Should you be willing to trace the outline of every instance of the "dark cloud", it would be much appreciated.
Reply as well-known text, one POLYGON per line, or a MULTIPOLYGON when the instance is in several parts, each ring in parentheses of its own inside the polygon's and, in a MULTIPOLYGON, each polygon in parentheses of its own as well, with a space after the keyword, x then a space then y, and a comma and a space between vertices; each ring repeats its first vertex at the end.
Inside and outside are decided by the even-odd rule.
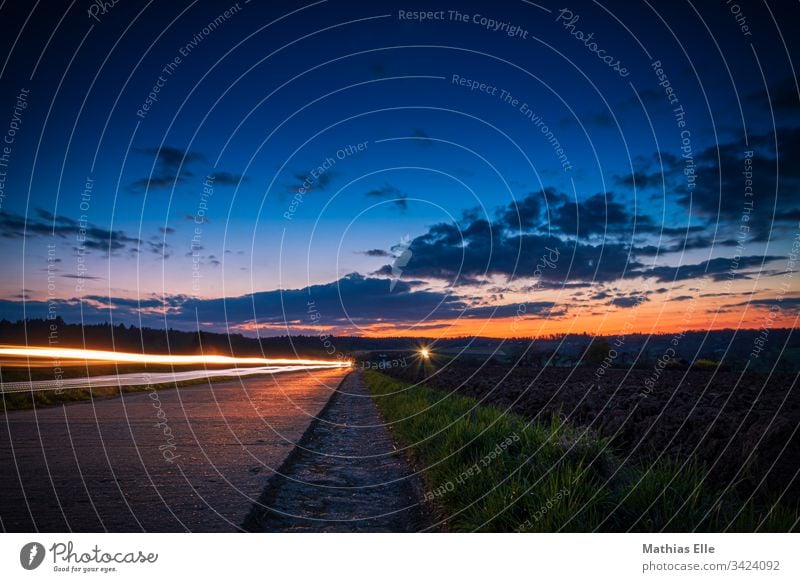
POLYGON ((98 276, 81 275, 75 274, 64 274, 60 276, 63 278, 82 280, 103 280, 103 278, 98 276))
POLYGON ((29 218, 5 211, 0 214, 0 236, 12 239, 35 236, 55 236, 61 238, 75 235, 78 231, 78 221, 67 217, 57 217, 48 211, 37 208, 34 214, 39 218, 29 217, 29 218))
POLYGON ((393 200, 392 203, 395 207, 401 210, 406 210, 408 206, 407 203, 407 197, 404 195, 402 195, 396 199, 393 200))
POLYGON ((287 186, 287 191, 292 194, 299 193, 308 193, 326 190, 330 185, 336 176, 335 172, 329 170, 315 175, 297 172, 293 173, 294 182, 287 186))
POLYGON ((389 184, 385 184, 384 186, 367 191, 365 195, 369 197, 388 198, 393 198, 401 195, 403 193, 397 188, 389 184))
POLYGON ((235 174, 225 171, 218 171, 209 175, 215 186, 236 186, 249 180, 245 175, 235 174))
POLYGON ((14 238, 48 236, 54 236, 62 239, 73 238, 77 241, 78 234, 86 239, 82 243, 86 249, 114 252, 123 249, 129 245, 137 245, 141 243, 140 239, 130 236, 121 230, 109 230, 90 223, 83 224, 83 229, 78 221, 69 217, 57 216, 43 209, 37 209, 36 214, 39 218, 32 217, 27 219, 22 216, 7 212, 0 213, 0 236, 7 238, 14 238))
POLYGON ((786 126, 789 111, 798 112, 798 102, 794 80, 788 79, 771 90, 783 124, 773 133, 750 133, 747 142, 740 140, 725 142, 692 152, 692 157, 687 159, 668 151, 657 152, 650 157, 637 157, 633 173, 614 176, 614 182, 621 187, 631 190, 635 184, 638 189, 661 190, 664 186, 670 195, 675 194, 679 205, 690 211, 694 222, 699 220, 729 235, 721 238, 732 238, 732 234, 741 224, 743 215, 747 213, 748 240, 758 242, 766 241, 800 219, 800 199, 797 195, 800 190, 800 127, 786 126), (745 152, 752 152, 752 197, 745 196, 745 152), (684 171, 693 170, 696 176, 694 186, 690 187, 684 171), (746 203, 753 203, 753 207, 746 210, 746 203))
MULTIPOLYGON (((92 295, 85 297, 82 306, 79 299, 57 300, 56 309, 65 320, 83 320, 87 322, 106 321, 112 311, 116 322, 137 323, 142 316, 152 325, 163 325, 165 314, 169 326, 187 329, 195 327, 198 320, 212 328, 225 329, 255 322, 266 325, 280 327, 285 324, 294 327, 313 329, 317 326, 352 331, 353 325, 370 325, 376 322, 391 324, 413 324, 461 318, 516 317, 519 313, 519 304, 496 305, 474 305, 474 298, 455 295, 440 291, 422 290, 414 291, 409 283, 399 280, 391 291, 388 279, 370 278, 354 273, 333 282, 300 289, 266 291, 235 297, 208 299, 191 298, 184 295, 166 296, 151 295, 140 299, 92 295)), ((549 301, 525 303, 525 318, 542 318, 563 315, 566 310, 549 301)), ((23 301, 1 300, 0 305, 0 318, 14 320, 22 317, 23 301)), ((34 302, 28 301, 24 303, 29 318, 46 318, 48 305, 46 301, 34 302)))
MULTIPOLYGON (((28 301, 0 299, 0 319, 15 321, 25 318, 36 319, 47 319, 49 306, 47 301, 28 301)), ((89 305, 87 315, 83 318, 78 300, 72 300, 52 299, 51 303, 57 314, 66 320, 91 323, 105 322, 109 318, 106 314, 100 313, 89 305)))
POLYGON ((422 146, 429 146, 433 144, 431 137, 428 133, 421 129, 417 128, 413 132, 411 137, 415 138, 414 141, 418 144, 422 146))
POLYGON ((667 248, 666 252, 681 252, 690 250, 711 248, 716 246, 731 247, 735 247, 740 243, 734 239, 728 239, 716 240, 711 237, 705 236, 693 236, 686 239, 667 248))
POLYGON ((436 319, 458 317, 468 306, 467 302, 442 292, 426 291, 413 291, 408 283, 399 280, 390 292, 390 280, 366 277, 353 273, 331 283, 311 286, 303 289, 267 291, 233 298, 202 300, 188 300, 182 307, 184 316, 188 314, 194 319, 195 310, 201 321, 223 323, 227 320, 237 323, 256 321, 263 323, 293 323, 327 325, 371 324, 377 321, 386 322, 401 322, 418 321, 426 317, 436 319), (314 307, 319 316, 313 321, 309 315, 309 302, 313 302, 314 307))
POLYGON ((745 302, 726 305, 726 307, 734 307, 749 306, 761 308, 778 308, 792 310, 800 309, 800 297, 783 297, 785 298, 759 299, 755 299, 745 302))
POLYGON ((78 226, 78 221, 68 217, 55 215, 51 212, 45 209, 40 208, 36 208, 34 212, 40 218, 54 225, 67 227, 72 226, 78 226))
POLYGON ((361 254, 372 257, 382 257, 386 258, 394 256, 391 253, 382 249, 369 249, 371 250, 363 251, 361 254))
POLYGON ((629 276, 641 276, 655 279, 659 282, 668 282, 698 278, 711 277, 718 281, 726 280, 733 268, 734 278, 746 278, 753 273, 742 272, 741 269, 756 267, 777 260, 785 259, 785 257, 768 255, 762 256, 742 256, 735 264, 733 259, 720 257, 704 261, 699 264, 655 267, 647 270, 632 271, 629 276))
POLYGON ((167 259, 171 257, 173 252, 172 247, 167 241, 167 236, 175 233, 175 229, 171 227, 159 227, 158 230, 160 234, 154 235, 147 241, 146 246, 149 251, 163 259, 167 259))
MULTIPOLYGON (((23 314, 23 301, 0 300, 0 318, 12 321, 20 320, 24 317, 32 319, 44 319, 53 311, 67 322, 81 322, 87 324, 106 323, 111 321, 112 312, 114 324, 123 323, 156 327, 164 327, 164 302, 147 299, 142 300, 141 310, 137 301, 115 297, 89 296, 82 299, 54 299, 47 301, 25 301, 23 314)), ((191 329, 196 325, 187 324, 184 328, 191 329)))
POLYGON ((552 224, 560 231, 566 234, 584 238, 593 235, 607 233, 610 229, 612 233, 617 232, 623 227, 628 227, 631 223, 633 218, 628 212, 626 206, 614 200, 614 194, 610 192, 604 194, 598 193, 581 202, 566 201, 554 211, 552 224))
POLYGON ((635 234, 653 234, 665 236, 685 235, 705 229, 701 226, 689 226, 671 227, 657 223, 652 217, 642 214, 635 214, 629 209, 630 205, 617 200, 616 194, 612 192, 594 194, 581 202, 567 201, 553 211, 551 225, 563 234, 585 238, 601 235, 612 235, 621 238, 628 238, 635 234))
POLYGON ((137 153, 155 158, 155 165, 151 175, 137 179, 129 184, 128 188, 135 192, 144 192, 151 189, 166 189, 185 182, 195 174, 191 167, 195 162, 200 162, 204 160, 201 154, 163 145, 161 148, 135 148, 137 153))
POLYGON ((649 173, 639 170, 632 175, 614 177, 618 185, 631 187, 635 176, 637 188, 661 188, 662 180, 669 191, 677 194, 677 200, 693 217, 731 232, 738 228, 744 214, 748 214, 748 240, 760 242, 769 240, 772 234, 781 230, 800 219, 800 203, 797 194, 800 189, 800 128, 782 127, 774 134, 750 134, 748 143, 737 141, 719 144, 695 152, 692 160, 696 174, 695 187, 689 188, 684 172, 687 168, 687 159, 665 152, 655 155, 664 165, 659 171, 649 173), (752 151, 752 197, 745 197, 745 151, 752 151), (746 211, 746 203, 753 202, 753 207, 746 211))
POLYGON ((614 175, 613 180, 617 185, 629 188, 648 188, 661 187, 664 183, 665 179, 665 175, 660 172, 649 173, 644 171, 634 171, 634 173, 622 175, 614 175))
MULTIPOLYGON (((769 88, 769 94, 765 88, 747 95, 747 103, 760 107, 767 111, 771 108, 777 113, 784 116, 789 115, 796 115, 800 114, 800 97, 798 94, 797 80, 793 77, 786 77, 769 88)), ((781 121, 786 121, 785 116, 781 121)))
POLYGON ((370 190, 365 193, 366 197, 371 197, 385 199, 392 202, 393 205, 397 208, 403 210, 407 209, 407 195, 394 186, 386 183, 384 186, 370 190))
POLYGON ((523 319, 538 319, 548 317, 559 317, 566 314, 566 309, 563 305, 557 307, 555 303, 550 301, 541 301, 519 304, 496 305, 473 307, 466 309, 463 315, 464 318, 502 318, 519 317, 523 319))
POLYGON ((190 214, 187 214, 183 217, 188 221, 193 222, 197 224, 200 224, 209 223, 210 221, 207 216, 203 215, 205 216, 199 218, 194 215, 190 214))
POLYGON ((631 173, 612 175, 613 182, 618 186, 627 190, 639 190, 672 191, 678 189, 686 183, 683 173, 683 159, 669 151, 657 151, 650 155, 638 155, 633 158, 631 173))
MULTIPOLYGON (((625 270, 640 268, 641 264, 632 259, 629 248, 622 244, 610 243, 594 245, 548 235, 509 232, 508 225, 501 222, 492 224, 485 219, 477 218, 460 225, 441 223, 432 226, 428 232, 412 240, 409 246, 410 258, 402 273, 403 277, 440 279, 455 285, 472 284, 489 275, 526 278, 537 276, 546 281, 605 281, 619 279, 625 270), (559 257, 553 266, 541 267, 542 257, 559 257)), ((377 273, 386 274, 391 273, 391 265, 386 265, 377 273)))
POLYGON ((163 300, 155 298, 132 299, 97 295, 89 295, 84 297, 85 300, 95 302, 102 305, 116 309, 127 308, 157 308, 164 307, 165 303, 163 300))
MULTIPOLYGON (((413 239, 408 246, 409 257, 400 277, 443 280, 455 286, 480 284, 490 276, 505 276, 510 279, 535 277, 551 289, 570 284, 614 281, 622 278, 649 277, 663 282, 709 277, 724 281, 732 264, 731 259, 715 258, 696 265, 660 266, 647 269, 636 257, 678 252, 715 246, 736 246, 734 239, 717 240, 695 233, 704 227, 663 227, 647 216, 634 214, 611 193, 597 194, 581 202, 567 201, 551 190, 549 196, 563 201, 553 209, 550 226, 555 234, 541 233, 542 197, 533 193, 499 211, 494 223, 467 211, 459 223, 441 223, 431 226, 426 233, 413 239), (634 232, 670 237, 661 246, 632 244, 627 239, 634 232), (616 236, 607 235, 597 243, 580 239, 603 233, 606 228, 616 236), (543 267, 542 258, 558 253, 557 265, 543 267)), ((782 257, 745 256, 740 259, 736 268, 738 278, 753 276, 745 270, 782 257)), ((398 276, 388 263, 373 273, 380 276, 398 276)))
POLYGON ((172 254, 171 246, 163 240, 148 240, 147 243, 148 250, 152 253, 164 259, 170 258, 172 254))
POLYGON ((500 211, 500 218, 510 229, 529 230, 537 229, 542 231, 546 225, 546 209, 566 200, 566 196, 558 192, 553 188, 546 188, 539 192, 531 192, 519 200, 512 201, 500 211))
MULTIPOLYGON (((137 323, 141 320, 146 325, 163 327, 164 313, 183 317, 180 310, 189 298, 184 295, 161 296, 154 293, 140 298, 128 298, 100 295, 87 295, 82 298, 62 299, 53 300, 57 314, 68 321, 82 321, 88 323, 108 322, 112 312, 115 322, 137 323)), ((0 317, 12 320, 21 318, 21 302, 0 301, 0 317)), ((46 318, 48 301, 37 301, 25 303, 27 318, 46 318)))
POLYGON ((652 245, 636 246, 636 252, 637 256, 652 256, 661 255, 669 253, 682 253, 692 250, 720 247, 735 247, 740 243, 734 239, 724 239, 716 240, 711 237, 699 235, 665 241, 659 246, 652 245))
MULTIPOLYGON (((586 126, 591 126, 603 128, 616 128, 616 123, 612 115, 607 111, 600 111, 598 112, 588 112, 580 115, 580 121, 586 126)), ((575 126, 575 120, 572 118, 564 118, 559 122, 559 126, 563 129, 575 126)))
POLYGON ((589 288, 595 286, 590 282, 577 282, 555 281, 538 280, 535 284, 522 290, 529 292, 538 288, 545 289, 553 289, 557 290, 566 289, 576 289, 589 288))
POLYGON ((640 295, 642 296, 626 296, 613 298, 608 304, 618 307, 625 308, 631 308, 641 303, 645 302, 650 300, 646 296, 640 295))

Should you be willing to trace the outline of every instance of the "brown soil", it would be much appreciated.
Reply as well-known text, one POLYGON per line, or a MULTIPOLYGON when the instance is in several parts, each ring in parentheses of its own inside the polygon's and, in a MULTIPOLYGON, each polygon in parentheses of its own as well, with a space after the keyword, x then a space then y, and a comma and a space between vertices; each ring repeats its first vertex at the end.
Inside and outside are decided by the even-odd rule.
POLYGON ((607 369, 598 381, 595 365, 572 368, 516 368, 494 365, 481 367, 451 363, 427 374, 420 369, 398 368, 385 372, 406 381, 425 381, 429 386, 445 391, 456 391, 532 419, 549 417, 552 412, 559 412, 575 424, 592 427, 599 434, 609 437, 622 456, 628 456, 633 461, 646 462, 660 456, 677 460, 696 459, 711 469, 710 478, 719 484, 732 484, 748 493, 760 488, 760 492, 775 496, 785 491, 792 500, 800 500, 798 472, 800 468, 800 388, 794 375, 780 374, 769 377, 762 374, 665 369, 650 390, 645 389, 646 380, 653 377, 653 369, 607 369))

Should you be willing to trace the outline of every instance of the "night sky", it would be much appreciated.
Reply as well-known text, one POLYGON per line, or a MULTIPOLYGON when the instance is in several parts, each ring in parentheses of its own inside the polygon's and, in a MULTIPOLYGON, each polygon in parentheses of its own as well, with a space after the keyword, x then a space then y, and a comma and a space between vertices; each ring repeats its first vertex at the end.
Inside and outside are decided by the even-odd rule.
POLYGON ((796 77, 798 6, 791 2, 524 2, 215 2, 5 2, 1 5, 0 172, 1 318, 60 317, 68 321, 102 322, 273 335, 325 332, 372 335, 531 337, 555 333, 669 333, 683 329, 796 327, 800 295, 796 261, 800 243, 800 94, 796 77))

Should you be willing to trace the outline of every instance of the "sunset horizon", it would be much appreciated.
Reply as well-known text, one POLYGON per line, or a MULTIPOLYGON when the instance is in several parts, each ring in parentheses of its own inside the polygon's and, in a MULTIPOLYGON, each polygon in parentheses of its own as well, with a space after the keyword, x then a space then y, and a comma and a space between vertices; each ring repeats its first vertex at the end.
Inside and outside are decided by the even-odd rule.
POLYGON ((335 581, 441 579, 633 580, 687 574, 706 579, 744 572, 758 579, 797 579, 795 534, 800 531, 800 122, 798 2, 577 0, 565 5, 546 0, 384 0, 148 0, 0 1, 0 255, 0 572, 60 576, 112 574, 118 579, 273 576, 335 581))

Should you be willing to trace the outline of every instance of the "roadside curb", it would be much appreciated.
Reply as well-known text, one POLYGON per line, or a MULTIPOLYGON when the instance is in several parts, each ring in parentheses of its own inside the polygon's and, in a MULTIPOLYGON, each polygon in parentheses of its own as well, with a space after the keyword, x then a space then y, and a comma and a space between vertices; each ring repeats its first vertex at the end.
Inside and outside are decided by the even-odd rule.
POLYGON ((312 420, 289 454, 268 480, 262 492, 243 521, 240 529, 244 532, 263 532, 262 523, 267 515, 272 511, 271 507, 274 503, 276 495, 282 484, 288 480, 287 475, 303 453, 312 439, 316 428, 340 394, 343 383, 357 371, 353 371, 345 375, 337 386, 324 406, 312 420))

